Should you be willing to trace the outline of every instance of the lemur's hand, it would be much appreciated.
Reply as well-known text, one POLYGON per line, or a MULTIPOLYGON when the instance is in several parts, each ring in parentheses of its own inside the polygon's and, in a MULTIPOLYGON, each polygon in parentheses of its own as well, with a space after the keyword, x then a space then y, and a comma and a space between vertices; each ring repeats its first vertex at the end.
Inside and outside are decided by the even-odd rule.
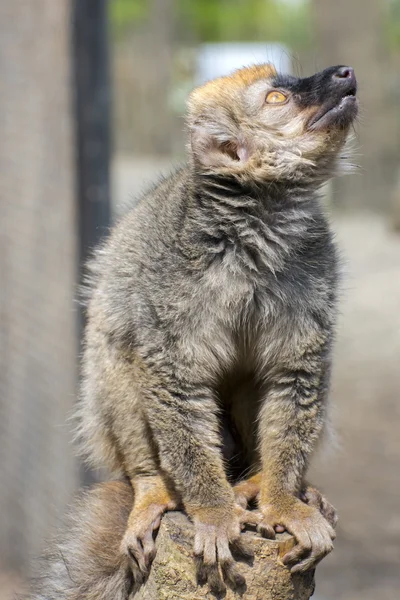
POLYGON ((121 545, 121 552, 128 557, 135 583, 139 585, 144 582, 149 573, 151 564, 155 556, 156 551, 155 540, 155 533, 159 528, 162 516, 167 510, 175 510, 178 506, 179 502, 177 498, 167 487, 161 476, 150 476, 146 477, 138 477, 132 481, 134 492, 134 504, 130 514, 126 530, 121 545))
POLYGON ((202 508, 192 513, 195 529, 194 553, 197 565, 197 574, 199 585, 208 582, 211 592, 215 594, 222 594, 227 590, 223 580, 233 589, 244 588, 245 580, 238 570, 232 555, 232 550, 238 555, 248 559, 252 557, 252 552, 240 538, 241 531, 246 524, 257 525, 259 521, 259 516, 253 512, 248 511, 237 505, 229 506, 202 508), (220 574, 219 567, 222 573, 222 579, 220 574))
POLYGON ((333 541, 336 536, 334 529, 322 515, 319 510, 288 494, 271 503, 260 501, 260 511, 262 515, 262 519, 257 528, 263 536, 269 538, 274 538, 276 527, 284 528, 296 538, 297 542, 296 546, 283 557, 283 563, 291 567, 292 573, 305 571, 312 568, 328 554, 333 550, 333 541))

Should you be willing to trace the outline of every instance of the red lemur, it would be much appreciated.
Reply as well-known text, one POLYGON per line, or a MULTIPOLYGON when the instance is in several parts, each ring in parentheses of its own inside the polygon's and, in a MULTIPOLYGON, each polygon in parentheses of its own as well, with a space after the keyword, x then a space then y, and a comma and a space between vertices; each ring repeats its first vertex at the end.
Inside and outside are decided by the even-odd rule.
POLYGON ((284 528, 296 537, 297 544, 283 559, 294 573, 311 568, 333 549, 335 511, 320 493, 305 482, 307 467, 327 423, 327 400, 335 324, 338 271, 337 252, 319 198, 319 188, 338 170, 350 127, 357 114, 356 79, 352 68, 337 65, 305 79, 278 74, 270 64, 245 68, 196 88, 188 98, 188 163, 147 193, 114 229, 90 265, 91 279, 88 301, 81 400, 79 404, 79 436, 91 463, 126 477, 130 482, 108 482, 84 497, 74 525, 60 544, 62 560, 54 554, 36 598, 67 598, 59 591, 68 588, 70 599, 123 600, 132 584, 144 581, 155 553, 153 534, 166 510, 181 506, 193 521, 195 530, 194 552, 202 575, 215 593, 223 592, 225 583, 242 586, 243 579, 231 554, 232 545, 240 548, 241 527, 255 523, 262 535, 272 538, 284 528), (257 500, 258 511, 247 511, 250 500, 257 500))

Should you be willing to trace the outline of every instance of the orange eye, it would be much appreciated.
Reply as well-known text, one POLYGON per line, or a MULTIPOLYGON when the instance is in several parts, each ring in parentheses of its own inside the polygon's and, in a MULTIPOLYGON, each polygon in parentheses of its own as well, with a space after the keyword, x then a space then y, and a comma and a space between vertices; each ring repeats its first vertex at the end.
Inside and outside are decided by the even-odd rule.
POLYGON ((283 103, 287 100, 287 96, 281 92, 276 90, 268 93, 266 97, 266 103, 271 104, 279 104, 283 103))

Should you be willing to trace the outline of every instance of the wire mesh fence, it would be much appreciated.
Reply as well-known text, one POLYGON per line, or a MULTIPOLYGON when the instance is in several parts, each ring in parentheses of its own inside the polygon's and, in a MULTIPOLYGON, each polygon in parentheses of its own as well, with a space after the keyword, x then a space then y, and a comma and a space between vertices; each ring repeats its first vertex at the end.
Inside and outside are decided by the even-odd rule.
POLYGON ((73 125, 71 109, 69 36, 70 8, 68 0, 42 0, 31 3, 17 0, 10 3, 1 3, 0 26, 1 85, 0 94, 1 133, 0 158, 1 170, 0 187, 1 209, 0 270, 1 280, 0 337, 0 566, 22 572, 26 569, 30 558, 39 552, 52 524, 62 512, 77 484, 77 477, 66 419, 74 401, 76 387, 77 319, 73 298, 76 284, 77 254, 73 164, 73 125))

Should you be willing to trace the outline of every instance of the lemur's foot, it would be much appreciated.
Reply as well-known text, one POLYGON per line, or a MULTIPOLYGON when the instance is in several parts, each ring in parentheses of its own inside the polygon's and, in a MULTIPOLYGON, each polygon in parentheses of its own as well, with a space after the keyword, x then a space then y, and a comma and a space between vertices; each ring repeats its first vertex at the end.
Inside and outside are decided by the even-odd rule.
POLYGON ((249 503, 258 499, 258 496, 260 491, 261 477, 261 473, 257 473, 257 474, 236 484, 233 488, 234 493, 235 497, 235 502, 241 506, 242 508, 246 509, 249 503))
POLYGON ((323 494, 317 489, 309 485, 300 493, 300 499, 307 504, 317 509, 333 528, 336 528, 338 521, 338 517, 336 509, 331 505, 323 494))
MULTIPOLYGON (((312 486, 307 484, 302 490, 299 496, 300 500, 312 507, 317 509, 333 528, 337 526, 338 518, 336 509, 331 505, 323 494, 319 490, 312 486)), ((233 489, 236 503, 247 509, 248 504, 253 501, 257 501, 260 493, 261 473, 257 474, 236 484, 233 489)), ((278 526, 275 532, 282 532, 283 528, 278 526)))
POLYGON ((128 521, 128 526, 121 544, 121 551, 128 556, 136 584, 141 584, 147 577, 156 552, 155 543, 155 533, 159 528, 162 515, 168 510, 173 510, 177 507, 177 503, 167 489, 161 477, 156 476, 136 478, 132 483, 135 491, 134 505, 128 521))

